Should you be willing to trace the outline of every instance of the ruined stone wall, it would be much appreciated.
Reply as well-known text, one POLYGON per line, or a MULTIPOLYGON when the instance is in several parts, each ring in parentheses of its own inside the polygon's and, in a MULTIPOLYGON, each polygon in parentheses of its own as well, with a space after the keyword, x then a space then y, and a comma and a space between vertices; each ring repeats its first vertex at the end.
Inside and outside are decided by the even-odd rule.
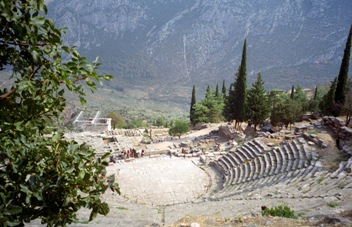
POLYGON ((324 125, 332 129, 336 136, 338 138, 342 140, 352 140, 352 128, 345 126, 345 121, 342 120, 338 118, 330 116, 324 116, 322 120, 323 125, 324 125))

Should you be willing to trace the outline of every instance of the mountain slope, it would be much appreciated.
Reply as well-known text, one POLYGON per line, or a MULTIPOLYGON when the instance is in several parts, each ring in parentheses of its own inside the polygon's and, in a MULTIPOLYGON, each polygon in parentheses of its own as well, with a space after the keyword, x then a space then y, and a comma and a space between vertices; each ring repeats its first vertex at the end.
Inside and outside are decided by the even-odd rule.
POLYGON ((158 0, 151 1, 133 0, 116 1, 112 0, 83 0, 61 1, 53 0, 48 3, 49 14, 59 26, 67 27, 66 42, 78 46, 82 53, 91 57, 99 56, 103 63, 102 70, 113 74, 116 78, 108 85, 120 91, 130 91, 143 90, 145 98, 159 101, 172 100, 181 103, 189 103, 192 84, 203 91, 207 84, 221 83, 224 78, 228 84, 234 81, 235 73, 238 67, 244 38, 247 38, 248 48, 248 85, 253 82, 258 72, 262 72, 267 88, 288 88, 293 84, 299 83, 305 86, 328 82, 337 75, 343 50, 349 27, 352 22, 352 1, 348 0, 333 1, 329 0, 267 0, 263 1, 247 0, 158 0))

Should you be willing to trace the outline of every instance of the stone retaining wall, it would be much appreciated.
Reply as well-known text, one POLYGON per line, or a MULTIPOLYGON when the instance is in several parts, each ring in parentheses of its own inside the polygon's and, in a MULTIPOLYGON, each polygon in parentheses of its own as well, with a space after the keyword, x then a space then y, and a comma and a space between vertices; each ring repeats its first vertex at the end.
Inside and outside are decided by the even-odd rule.
POLYGON ((352 128, 346 127, 345 121, 342 120, 335 117, 329 116, 325 116, 324 118, 323 116, 322 122, 324 125, 332 129, 337 137, 338 138, 342 140, 351 140, 352 138, 352 128))

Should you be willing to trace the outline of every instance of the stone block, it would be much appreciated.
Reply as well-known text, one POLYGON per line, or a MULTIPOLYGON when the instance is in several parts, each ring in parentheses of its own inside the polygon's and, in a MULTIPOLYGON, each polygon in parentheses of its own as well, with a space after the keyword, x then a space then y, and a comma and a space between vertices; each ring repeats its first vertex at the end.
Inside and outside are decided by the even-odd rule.
POLYGON ((273 147, 274 145, 274 143, 270 142, 266 144, 268 145, 266 146, 273 147))
POLYGON ((213 153, 209 153, 205 155, 208 157, 214 157, 214 154, 213 153))
POLYGON ((204 163, 206 163, 206 156, 204 155, 200 155, 200 161, 204 163))
POLYGON ((198 153, 192 153, 192 157, 199 157, 200 156, 200 152, 196 152, 198 153))
POLYGON ((315 145, 315 143, 311 141, 308 141, 308 145, 313 146, 315 145))

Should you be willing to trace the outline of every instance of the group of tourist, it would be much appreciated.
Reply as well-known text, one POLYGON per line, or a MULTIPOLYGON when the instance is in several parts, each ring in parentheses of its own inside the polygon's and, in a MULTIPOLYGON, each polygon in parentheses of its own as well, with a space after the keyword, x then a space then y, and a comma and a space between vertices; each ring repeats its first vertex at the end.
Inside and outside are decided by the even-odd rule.
POLYGON ((141 150, 137 150, 133 148, 131 148, 127 150, 123 149, 118 155, 111 155, 110 158, 110 162, 112 162, 116 163, 117 159, 118 160, 133 158, 140 158, 144 156, 145 151, 143 149, 141 150))
POLYGON ((143 148, 142 150, 137 150, 133 148, 131 148, 127 150, 123 149, 121 152, 122 157, 123 159, 130 158, 139 158, 144 156, 144 152, 143 148))

